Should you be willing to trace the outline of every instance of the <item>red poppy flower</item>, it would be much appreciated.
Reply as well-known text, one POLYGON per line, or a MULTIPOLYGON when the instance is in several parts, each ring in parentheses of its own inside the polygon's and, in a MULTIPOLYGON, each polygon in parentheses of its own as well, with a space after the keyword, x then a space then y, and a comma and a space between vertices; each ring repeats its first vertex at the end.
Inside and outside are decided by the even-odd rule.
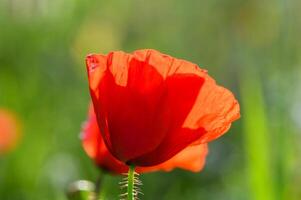
MULTIPOLYGON (((89 112, 89 116, 83 128, 82 137, 82 141, 84 149, 90 158, 92 158, 99 167, 112 173, 118 173, 116 174, 124 173, 128 171, 128 166, 116 159, 108 150, 103 140, 97 124, 97 122, 93 107, 91 105, 89 112)), ((205 163, 205 159, 208 151, 207 148, 207 144, 200 144, 198 145, 190 146, 186 148, 179 153, 175 156, 167 161, 158 165, 150 167, 137 167, 135 171, 142 173, 160 170, 170 171, 177 167, 194 172, 199 172, 203 167, 205 163)))
POLYGON ((87 56, 86 61, 89 80, 90 92, 98 122, 105 144, 114 157, 124 163, 139 166, 153 166, 166 161, 190 145, 197 143, 206 143, 220 136, 229 129, 231 122, 239 118, 239 105, 231 92, 224 88, 217 85, 213 79, 203 70, 196 65, 185 60, 177 59, 154 50, 137 50, 132 55, 120 51, 112 52, 107 55, 95 54, 87 56))
POLYGON ((6 110, 0 109, 0 154, 6 153, 11 150, 15 147, 18 141, 20 135, 19 134, 19 124, 14 114, 6 110))

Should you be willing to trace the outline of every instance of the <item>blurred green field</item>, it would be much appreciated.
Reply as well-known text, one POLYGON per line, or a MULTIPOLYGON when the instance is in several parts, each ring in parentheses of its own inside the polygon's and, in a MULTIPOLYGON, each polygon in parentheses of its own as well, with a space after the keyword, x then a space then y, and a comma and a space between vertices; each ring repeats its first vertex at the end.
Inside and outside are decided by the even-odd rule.
MULTIPOLYGON (((86 117, 89 99, 88 85, 84 61, 85 55, 94 52, 106 53, 112 50, 122 50, 130 52, 136 49, 153 48, 165 53, 197 63, 208 71, 219 83, 232 90, 241 103, 241 119, 234 123, 230 131, 219 140, 210 143, 210 150, 205 169, 200 173, 196 174, 179 170, 168 173, 155 173, 142 175, 144 200, 168 200, 173 199, 208 200, 301 200, 301 97, 301 0, 214 0, 210 1, 188 0, 145 1, 141 0, 90 1, 70 0, 0 0, 0 107, 9 109, 16 112, 22 124, 23 136, 19 146, 12 152, 0 157, 0 200, 66 200, 65 189, 70 182, 80 179, 95 181, 99 173, 83 151, 79 138, 81 126, 86 117)), ((119 177, 105 176, 102 195, 105 200, 115 200, 120 192, 118 186, 119 177)))

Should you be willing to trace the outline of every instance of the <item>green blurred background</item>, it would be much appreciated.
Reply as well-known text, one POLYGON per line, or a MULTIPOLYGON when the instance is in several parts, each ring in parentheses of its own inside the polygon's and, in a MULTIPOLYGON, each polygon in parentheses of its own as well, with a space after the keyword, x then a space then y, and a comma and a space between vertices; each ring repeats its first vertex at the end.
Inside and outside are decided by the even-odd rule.
MULTIPOLYGON (((65 200, 65 188, 70 182, 80 179, 95 181, 99 173, 83 151, 79 138, 81 123, 85 120, 89 99, 87 79, 84 62, 85 55, 92 52, 106 52, 120 49, 128 52, 143 48, 153 48, 176 57, 183 58, 199 64, 209 72, 218 82, 233 91, 241 103, 241 119, 233 125, 231 130, 219 140, 210 143, 210 151, 205 169, 200 173, 196 174, 179 170, 168 173, 155 173, 142 175, 144 196, 140 199, 149 200, 159 199, 224 200, 296 200, 301 199, 301 66, 301 0, 212 0, 208 1, 192 0, 155 0, 151 1, 137 0, 105 0, 101 1, 67 0, 0 0, 0 107, 16 112, 23 126, 23 137, 17 148, 10 153, 0 157, 0 200, 65 200)), ((102 195, 105 200, 115 200, 120 192, 118 186, 119 177, 105 176, 102 195)))

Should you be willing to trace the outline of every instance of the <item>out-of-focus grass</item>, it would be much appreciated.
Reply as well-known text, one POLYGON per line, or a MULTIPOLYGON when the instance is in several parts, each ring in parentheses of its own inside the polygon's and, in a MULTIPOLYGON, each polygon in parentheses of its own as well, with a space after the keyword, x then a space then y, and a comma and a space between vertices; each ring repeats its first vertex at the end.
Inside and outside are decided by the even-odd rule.
POLYGON ((271 139, 272 135, 269 133, 266 112, 266 106, 264 102, 261 81, 251 67, 247 67, 241 75, 240 84, 240 89, 242 98, 242 110, 244 136, 244 145, 246 153, 245 157, 247 164, 246 173, 249 180, 251 199, 262 200, 274 200, 276 196, 274 186, 274 178, 272 177, 273 171, 271 160, 272 160, 271 144, 272 140, 271 139))

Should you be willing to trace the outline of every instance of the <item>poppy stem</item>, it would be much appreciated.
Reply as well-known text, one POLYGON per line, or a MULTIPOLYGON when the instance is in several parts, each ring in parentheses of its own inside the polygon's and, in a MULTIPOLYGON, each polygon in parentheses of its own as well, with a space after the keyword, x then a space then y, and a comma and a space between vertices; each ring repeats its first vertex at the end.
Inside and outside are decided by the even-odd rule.
POLYGON ((100 172, 98 177, 95 183, 95 200, 98 200, 100 196, 101 188, 102 190, 101 186, 102 188, 103 179, 105 174, 102 172, 100 172))
POLYGON ((134 180, 135 166, 131 165, 130 164, 128 174, 128 178, 127 182, 128 180, 127 193, 127 199, 130 200, 135 200, 134 189, 134 180))

